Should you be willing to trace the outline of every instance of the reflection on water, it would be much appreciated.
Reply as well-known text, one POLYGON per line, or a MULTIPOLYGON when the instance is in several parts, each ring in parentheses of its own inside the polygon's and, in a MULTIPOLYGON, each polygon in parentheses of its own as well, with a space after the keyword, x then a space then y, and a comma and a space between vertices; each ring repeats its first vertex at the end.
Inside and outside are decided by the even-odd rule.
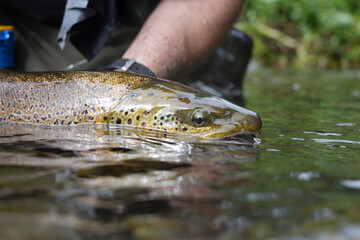
POLYGON ((358 73, 276 73, 263 71, 249 76, 245 87, 247 106, 262 115, 264 126, 260 139, 230 139, 214 142, 192 142, 178 138, 158 138, 153 133, 139 134, 117 127, 112 128, 88 125, 58 128, 9 124, 0 124, 0 239, 297 239, 357 239, 360 234, 360 166, 359 162, 360 138, 360 95, 354 94, 360 90, 358 73))

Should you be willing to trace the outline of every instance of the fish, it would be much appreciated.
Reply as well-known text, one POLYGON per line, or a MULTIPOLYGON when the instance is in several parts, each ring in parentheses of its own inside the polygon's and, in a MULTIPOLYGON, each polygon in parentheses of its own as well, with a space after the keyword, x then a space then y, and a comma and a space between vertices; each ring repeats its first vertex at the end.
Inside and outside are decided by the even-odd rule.
POLYGON ((189 87, 177 82, 148 76, 123 72, 107 71, 41 72, 22 72, 0 71, 0 123, 9 122, 59 126, 85 124, 100 124, 119 125, 141 129, 154 130, 167 133, 185 134, 190 136, 208 139, 216 139, 245 134, 256 134, 261 130, 262 122, 257 113, 234 104, 221 98, 189 87))

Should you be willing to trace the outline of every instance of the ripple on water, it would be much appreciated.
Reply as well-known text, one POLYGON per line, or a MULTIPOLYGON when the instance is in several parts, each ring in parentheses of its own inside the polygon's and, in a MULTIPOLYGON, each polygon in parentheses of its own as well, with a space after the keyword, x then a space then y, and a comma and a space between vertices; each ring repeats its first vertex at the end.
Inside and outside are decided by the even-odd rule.
POLYGON ((355 126, 358 124, 354 123, 336 123, 337 126, 355 126))
POLYGON ((348 188, 352 189, 356 189, 360 190, 360 180, 342 180, 341 183, 342 186, 348 188))
POLYGON ((310 172, 294 172, 290 173, 290 177, 293 178, 294 178, 300 181, 309 181, 313 179, 321 177, 320 176, 320 174, 316 172, 308 171, 310 172))
POLYGON ((336 133, 332 133, 318 132, 308 131, 304 131, 305 134, 315 134, 321 136, 342 136, 342 134, 336 133))
POLYGON ((312 140, 318 143, 344 143, 351 144, 360 145, 360 141, 345 140, 339 139, 318 139, 313 138, 310 140, 312 140))

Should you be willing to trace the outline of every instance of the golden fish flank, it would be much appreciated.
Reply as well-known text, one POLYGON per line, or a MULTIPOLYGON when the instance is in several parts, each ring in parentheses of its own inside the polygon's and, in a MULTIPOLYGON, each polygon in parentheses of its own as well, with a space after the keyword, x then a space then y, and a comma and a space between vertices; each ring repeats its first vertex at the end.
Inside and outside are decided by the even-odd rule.
POLYGON ((11 73, 5 72, 0 74, 0 121, 13 121, 43 124, 68 125, 90 122, 100 122, 133 126, 150 129, 156 129, 169 132, 177 132, 195 135, 208 138, 218 138, 245 133, 257 133, 261 128, 261 121, 257 114, 249 110, 240 107, 220 98, 193 89, 175 82, 126 73, 114 72, 68 72, 46 73, 11 73))

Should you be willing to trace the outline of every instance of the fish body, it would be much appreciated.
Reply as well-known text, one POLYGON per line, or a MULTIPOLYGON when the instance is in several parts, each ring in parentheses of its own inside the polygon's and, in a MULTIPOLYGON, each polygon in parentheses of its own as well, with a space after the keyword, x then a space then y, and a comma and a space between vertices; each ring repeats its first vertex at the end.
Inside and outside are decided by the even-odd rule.
POLYGON ((9 72, 0 72, 0 122, 16 122, 49 125, 73 125, 87 123, 100 123, 117 124, 147 129, 154 129, 165 132, 190 134, 204 138, 221 138, 244 133, 257 133, 261 128, 261 120, 256 113, 238 106, 218 97, 196 90, 175 82, 146 76, 119 72, 98 71, 100 72, 31 72, 27 73, 9 72))

